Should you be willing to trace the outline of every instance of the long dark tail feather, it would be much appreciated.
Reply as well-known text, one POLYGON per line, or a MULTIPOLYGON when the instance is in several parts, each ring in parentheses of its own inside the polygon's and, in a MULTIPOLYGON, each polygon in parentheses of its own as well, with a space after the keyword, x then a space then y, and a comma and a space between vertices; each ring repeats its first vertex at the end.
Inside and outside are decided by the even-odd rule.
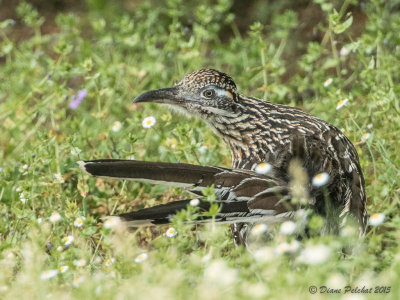
POLYGON ((156 184, 162 184, 180 187, 206 187, 214 185, 216 189, 232 188, 235 187, 233 191, 238 198, 245 197, 245 198, 255 194, 269 187, 285 184, 272 177, 261 176, 250 170, 234 169, 234 170, 218 167, 202 166, 180 163, 150 162, 131 160, 102 159, 104 160, 80 161, 78 163, 81 169, 93 176, 121 179, 125 179, 156 184))
POLYGON ((214 176, 218 173, 228 170, 223 168, 202 166, 180 163, 149 162, 132 160, 103 159, 103 160, 82 161, 78 162, 81 169, 93 176, 132 180, 157 184, 161 184, 185 187, 196 185, 207 186, 213 184, 215 180, 214 176))
MULTIPOLYGON (((126 222, 129 226, 134 227, 163 224, 170 223, 173 216, 177 213, 187 208, 191 200, 183 200, 179 201, 176 201, 148 208, 133 212, 126 213, 118 215, 122 220, 126 222)), ((215 219, 220 222, 224 221, 225 216, 238 215, 246 213, 250 213, 245 202, 228 202, 230 203, 219 202, 220 209, 215 219)), ((207 222, 211 217, 205 213, 209 211, 211 205, 210 202, 203 201, 199 201, 198 208, 199 210, 198 217, 192 222, 196 223, 207 222)))
MULTIPOLYGON (((138 227, 145 226, 166 224, 170 223, 173 216, 177 213, 187 208, 191 200, 182 200, 143 209, 138 211, 121 214, 113 217, 118 217, 130 227, 138 227)), ((241 201, 239 202, 217 202, 219 206, 219 211, 213 220, 218 223, 226 223, 230 224, 242 221, 262 221, 274 223, 283 220, 281 219, 290 217, 286 215, 276 216, 273 210, 261 212, 261 211, 252 212, 248 207, 246 202, 241 201)), ((189 223, 205 223, 211 221, 212 217, 206 213, 210 208, 210 202, 200 201, 199 206, 198 204, 199 212, 195 220, 190 220, 189 223)))

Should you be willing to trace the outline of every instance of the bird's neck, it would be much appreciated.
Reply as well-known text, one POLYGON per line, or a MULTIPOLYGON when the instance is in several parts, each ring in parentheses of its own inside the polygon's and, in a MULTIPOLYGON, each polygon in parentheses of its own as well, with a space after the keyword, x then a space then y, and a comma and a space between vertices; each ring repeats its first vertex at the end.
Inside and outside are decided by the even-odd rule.
POLYGON ((255 117, 244 111, 240 111, 236 115, 228 116, 214 116, 213 119, 208 121, 216 134, 220 136, 231 150, 232 158, 232 166, 235 168, 242 168, 251 169, 255 163, 257 164, 265 160, 266 156, 266 151, 273 150, 271 146, 270 150, 262 140, 264 139, 269 140, 269 132, 264 131, 255 117))

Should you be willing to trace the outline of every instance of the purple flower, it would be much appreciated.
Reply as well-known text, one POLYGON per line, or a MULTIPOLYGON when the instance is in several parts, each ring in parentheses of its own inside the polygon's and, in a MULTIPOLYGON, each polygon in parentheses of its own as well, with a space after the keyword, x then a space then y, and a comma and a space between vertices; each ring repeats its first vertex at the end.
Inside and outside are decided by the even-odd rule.
POLYGON ((78 107, 87 95, 87 90, 82 90, 78 91, 77 95, 73 97, 71 103, 70 101, 69 108, 70 108, 74 110, 78 107))

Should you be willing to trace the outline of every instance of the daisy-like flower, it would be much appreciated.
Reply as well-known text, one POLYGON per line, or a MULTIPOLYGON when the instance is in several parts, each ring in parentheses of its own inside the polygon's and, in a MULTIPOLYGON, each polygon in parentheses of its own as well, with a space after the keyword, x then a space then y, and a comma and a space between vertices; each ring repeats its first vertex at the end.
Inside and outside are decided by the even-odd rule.
POLYGON ((156 119, 152 116, 150 116, 143 119, 142 124, 143 128, 149 128, 153 126, 156 122, 156 119))
POLYGON ((333 80, 332 78, 328 78, 324 83, 324 87, 328 87, 330 85, 332 85, 330 84, 334 81, 333 80))
POLYGON ((276 247, 275 252, 277 255, 281 255, 287 253, 290 247, 288 243, 286 242, 280 244, 276 247))
POLYGON ((81 276, 77 277, 75 277, 72 284, 73 284, 74 287, 79 287, 79 285, 85 281, 85 277, 81 276))
POLYGON ((385 214, 381 213, 375 213, 371 215, 369 219, 369 224, 372 226, 378 226, 382 224, 385 220, 385 214))
POLYGON ((118 121, 115 121, 113 124, 112 128, 110 129, 114 132, 116 132, 120 131, 121 127, 122 129, 122 123, 118 121))
POLYGON ((302 251, 298 259, 302 262, 311 265, 318 265, 324 263, 331 255, 331 250, 328 246, 321 244, 317 245, 315 245, 309 246, 302 251))
POLYGON ((74 226, 77 227, 82 227, 83 225, 83 221, 84 223, 85 217, 83 216, 76 218, 74 222, 74 226))
POLYGON ((293 234, 296 230, 296 224, 292 221, 286 221, 282 223, 280 227, 280 233, 284 234, 285 235, 289 235, 293 234))
POLYGON ((40 224, 42 223, 43 219, 41 217, 37 219, 37 223, 40 224))
POLYGON ((350 236, 354 236, 356 234, 356 230, 355 227, 348 225, 347 225, 343 227, 340 232, 340 235, 346 237, 350 236))
POLYGON ((107 229, 113 229, 121 225, 121 222, 119 217, 108 217, 106 221, 104 222, 103 227, 107 229))
POLYGON ((268 228, 266 224, 258 224, 254 226, 251 231, 252 234, 258 236, 256 235, 260 235, 264 233, 268 230, 268 228))
POLYGON ((176 138, 167 138, 166 141, 166 145, 171 148, 174 149, 176 148, 178 142, 177 142, 176 138))
POLYGON ((20 196, 20 201, 23 203, 25 203, 27 200, 25 197, 24 193, 20 193, 19 198, 20 196))
POLYGON ((78 260, 74 260, 74 265, 77 267, 84 267, 86 264, 86 260, 84 259, 80 259, 78 260))
POLYGON ((55 173, 54 176, 55 180, 62 183, 63 181, 64 183, 64 179, 61 173, 55 173))
POLYGON ((72 236, 67 236, 63 238, 64 245, 67 246, 71 245, 74 240, 74 237, 72 236))
POLYGON ((60 266, 59 271, 60 273, 64 273, 70 268, 66 265, 62 265, 63 266, 60 266))
POLYGON ((176 236, 177 235, 177 231, 172 227, 170 227, 166 232, 167 237, 172 238, 176 236))
POLYGON ((257 174, 264 175, 271 171, 272 169, 272 165, 268 163, 264 162, 259 164, 255 167, 255 171, 257 174))
POLYGON ((350 50, 346 47, 342 47, 340 51, 340 56, 347 56, 350 52, 350 50))
POLYGON ((316 187, 320 187, 326 185, 328 182, 330 177, 328 173, 324 172, 320 173, 319 173, 312 178, 312 185, 316 187))
POLYGON ((365 141, 370 138, 370 133, 364 133, 362 136, 361 140, 364 141, 365 141))
POLYGON ((43 280, 47 280, 52 278, 56 276, 58 272, 57 270, 47 270, 43 272, 40 277, 43 280))
POLYGON ((115 262, 115 259, 113 258, 109 258, 105 260, 105 266, 109 267, 110 266, 115 262))
POLYGON ((349 100, 350 99, 346 98, 341 100, 337 103, 336 110, 342 109, 341 108, 347 104, 349 100))
POLYGON ((148 254, 147 253, 143 253, 139 255, 135 258, 134 262, 135 261, 136 263, 140 263, 144 261, 148 258, 148 254))
POLYGON ((61 220, 61 215, 57 212, 53 212, 53 214, 51 215, 49 219, 51 223, 55 224, 56 223, 61 220))
POLYGON ((290 253, 295 253, 299 250, 301 245, 299 241, 295 240, 292 240, 289 244, 288 242, 287 252, 290 253))
POLYGON ((189 202, 191 206, 195 206, 194 207, 199 205, 200 204, 200 200, 198 199, 193 199, 189 202))
POLYGON ((22 167, 23 170, 27 170, 28 169, 30 165, 28 164, 24 164, 22 167))

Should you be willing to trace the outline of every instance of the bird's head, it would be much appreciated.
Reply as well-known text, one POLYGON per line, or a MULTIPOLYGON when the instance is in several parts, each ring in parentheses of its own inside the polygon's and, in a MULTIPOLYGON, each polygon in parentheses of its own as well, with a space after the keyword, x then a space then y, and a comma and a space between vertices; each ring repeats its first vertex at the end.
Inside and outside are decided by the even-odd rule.
POLYGON ((207 120, 213 119, 218 116, 222 116, 229 117, 237 114, 237 97, 236 86, 231 77, 226 74, 213 69, 201 69, 185 76, 181 81, 171 88, 165 88, 146 92, 138 96, 134 99, 133 103, 147 102, 162 103, 171 105, 172 107, 189 114, 207 120))

